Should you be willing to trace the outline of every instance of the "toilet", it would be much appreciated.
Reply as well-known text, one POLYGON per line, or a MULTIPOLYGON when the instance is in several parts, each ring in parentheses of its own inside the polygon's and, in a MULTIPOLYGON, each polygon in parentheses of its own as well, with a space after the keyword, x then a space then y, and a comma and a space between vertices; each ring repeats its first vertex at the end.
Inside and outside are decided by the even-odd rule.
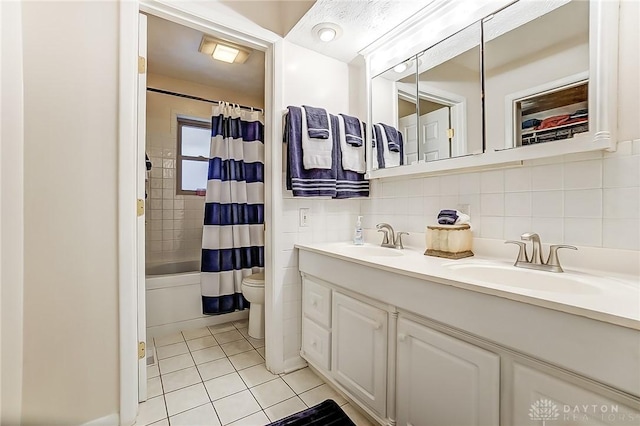
POLYGON ((260 272, 244 277, 242 281, 242 293, 246 300, 250 302, 249 315, 249 320, 248 333, 250 337, 257 339, 264 339, 264 303, 265 299, 264 282, 264 272, 260 272))

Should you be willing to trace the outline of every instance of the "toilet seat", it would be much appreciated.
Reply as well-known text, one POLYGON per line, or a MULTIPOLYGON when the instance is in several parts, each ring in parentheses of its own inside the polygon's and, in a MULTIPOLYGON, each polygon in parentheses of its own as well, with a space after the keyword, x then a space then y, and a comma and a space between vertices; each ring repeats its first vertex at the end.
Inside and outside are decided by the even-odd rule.
POLYGON ((243 285, 245 285, 253 287, 264 287, 264 272, 260 272, 244 277, 242 281, 243 285))

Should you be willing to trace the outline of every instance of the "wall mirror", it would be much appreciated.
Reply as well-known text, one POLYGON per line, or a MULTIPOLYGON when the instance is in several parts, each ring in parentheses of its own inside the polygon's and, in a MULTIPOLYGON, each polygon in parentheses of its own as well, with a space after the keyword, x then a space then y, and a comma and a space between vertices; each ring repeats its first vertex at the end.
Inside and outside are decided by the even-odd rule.
POLYGON ((590 59, 589 36, 589 1, 551 1, 545 2, 522 0, 483 20, 484 41, 486 133, 488 150, 497 150, 551 142, 588 136, 589 126, 589 75, 590 59))
POLYGON ((399 63, 371 80, 371 97, 372 103, 371 114, 373 126, 371 130, 372 139, 371 162, 373 170, 397 167, 417 161, 418 157, 417 109, 416 62, 416 57, 411 57, 399 63), (394 138, 394 129, 398 134, 398 139, 394 138))
POLYGON ((472 154, 482 153, 483 148, 482 127, 481 46, 481 23, 477 22, 430 48, 418 55, 418 81, 419 139, 418 162, 426 162, 440 160, 472 154))

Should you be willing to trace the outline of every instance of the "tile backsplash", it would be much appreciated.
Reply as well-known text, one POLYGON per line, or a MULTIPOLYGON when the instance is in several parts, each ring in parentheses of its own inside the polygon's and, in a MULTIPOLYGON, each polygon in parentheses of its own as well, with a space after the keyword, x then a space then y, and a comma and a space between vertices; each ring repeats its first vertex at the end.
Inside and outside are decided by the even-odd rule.
POLYGON ((500 239, 516 239, 524 232, 533 231, 540 234, 543 242, 624 249, 640 250, 640 140, 619 142, 617 152, 593 152, 568 155, 546 159, 528 161, 521 167, 481 172, 454 174, 435 177, 372 181, 372 197, 360 202, 365 228, 373 228, 378 222, 389 222, 398 230, 423 233, 426 225, 435 223, 438 211, 445 208, 456 208, 462 204, 469 204, 474 237, 500 239))

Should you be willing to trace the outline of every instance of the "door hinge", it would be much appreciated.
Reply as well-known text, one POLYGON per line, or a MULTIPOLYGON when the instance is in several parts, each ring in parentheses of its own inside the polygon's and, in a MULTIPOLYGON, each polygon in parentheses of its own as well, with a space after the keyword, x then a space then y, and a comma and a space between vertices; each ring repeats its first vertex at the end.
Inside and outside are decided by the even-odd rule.
POLYGON ((137 199, 137 215, 138 217, 144 215, 145 211, 145 201, 142 199, 137 199))
POLYGON ((143 359, 145 356, 146 349, 146 345, 145 342, 139 342, 138 345, 138 359, 143 359))
POLYGON ((138 70, 139 74, 143 74, 146 73, 146 58, 139 56, 138 59, 138 70))
POLYGON ((450 140, 451 139, 454 137, 454 130, 453 128, 449 128, 448 130, 447 128, 447 136, 450 140))

